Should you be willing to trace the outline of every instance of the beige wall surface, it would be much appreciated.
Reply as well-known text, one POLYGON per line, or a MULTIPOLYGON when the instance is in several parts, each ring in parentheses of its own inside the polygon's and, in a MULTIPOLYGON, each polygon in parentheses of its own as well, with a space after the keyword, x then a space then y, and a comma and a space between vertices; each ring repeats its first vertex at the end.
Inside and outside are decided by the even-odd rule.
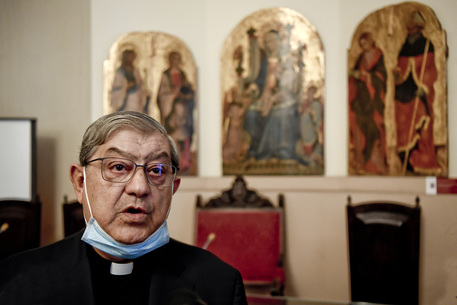
POLYGON ((32 117, 37 119, 37 192, 42 202, 42 244, 47 244, 63 237, 62 209, 61 205, 65 194, 73 199, 74 193, 69 178, 69 165, 77 160, 77 153, 84 130, 90 122, 90 51, 89 47, 90 27, 89 1, 67 1, 45 0, 41 1, 15 0, 0 0, 0 117, 32 117))
MULTIPOLYGON (((229 1, 216 0, 174 1, 124 0, 0 0, 0 117, 37 117, 38 149, 38 192, 43 203, 42 244, 48 244, 63 237, 62 202, 64 195, 75 198, 68 176, 69 165, 76 160, 81 137, 88 124, 102 114, 103 80, 103 63, 113 42, 123 34, 135 31, 162 31, 182 39, 193 52, 199 71, 199 120, 200 178, 183 178, 182 187, 175 197, 170 218, 170 229, 173 237, 192 243, 194 199, 198 192, 206 198, 231 185, 231 177, 221 177, 220 124, 220 107, 219 56, 224 40, 240 20, 259 9, 282 6, 297 10, 317 28, 324 45, 326 60, 325 151, 326 172, 324 177, 248 177, 249 186, 257 189, 276 200, 277 193, 282 192, 286 196, 287 268, 287 294, 305 297, 348 300, 349 296, 345 211, 346 197, 350 192, 355 202, 367 199, 388 199, 411 202, 418 193, 422 197, 421 274, 421 304, 455 304, 455 288, 457 284, 456 213, 455 196, 447 195, 432 196, 424 195, 424 178, 347 178, 346 52, 357 24, 372 11, 401 1, 332 0, 314 1, 295 0, 229 1)), ((432 7, 446 32, 450 52, 448 60, 448 113, 457 113, 457 75, 457 17, 457 0, 426 0, 421 2, 432 7)), ((457 176, 457 132, 457 120, 449 120, 449 171, 451 176, 457 176)))

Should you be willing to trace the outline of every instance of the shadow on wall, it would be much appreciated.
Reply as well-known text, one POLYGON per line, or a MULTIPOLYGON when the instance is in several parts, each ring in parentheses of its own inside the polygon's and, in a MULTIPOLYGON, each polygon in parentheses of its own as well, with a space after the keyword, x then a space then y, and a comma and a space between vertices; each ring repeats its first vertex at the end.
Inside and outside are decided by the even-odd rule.
MULTIPOLYGON (((456 301, 457 295, 456 290, 452 288, 453 292, 449 292, 449 283, 451 283, 455 280, 455 276, 457 269, 457 246, 456 242, 457 234, 457 222, 443 229, 441 239, 436 242, 438 243, 443 243, 447 245, 444 247, 433 247, 436 249, 454 249, 451 251, 437 251, 432 255, 437 257, 436 262, 441 262, 433 270, 433 274, 429 275, 438 280, 433 283, 433 287, 422 287, 426 285, 420 285, 420 292, 428 288, 429 291, 433 291, 433 294, 429 300, 425 300, 424 305, 430 302, 437 304, 451 304, 456 301), (454 298, 452 299, 448 298, 451 294, 454 298)), ((429 276, 421 272, 420 275, 422 277, 429 276)), ((447 217, 442 215, 442 219, 447 217)), ((425 264, 422 261, 421 266, 425 264)))
POLYGON ((50 243, 57 239, 58 231, 57 229, 61 230, 60 228, 56 228, 54 220, 58 217, 61 217, 61 209, 56 209, 54 203, 58 201, 55 188, 57 184, 56 181, 57 162, 56 157, 56 144, 54 138, 44 137, 37 137, 37 193, 42 203, 41 241, 41 245, 45 245, 50 243))

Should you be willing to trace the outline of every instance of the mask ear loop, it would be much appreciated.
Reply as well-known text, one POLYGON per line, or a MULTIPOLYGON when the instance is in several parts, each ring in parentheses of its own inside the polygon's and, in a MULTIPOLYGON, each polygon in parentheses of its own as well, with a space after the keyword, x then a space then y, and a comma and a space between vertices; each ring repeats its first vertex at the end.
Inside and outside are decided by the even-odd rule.
MULTIPOLYGON (((89 210, 91 218, 93 217, 91 207, 88 196, 87 192, 86 177, 86 170, 85 172, 86 167, 83 167, 83 172, 84 182, 83 180, 85 194, 87 203, 89 210)), ((88 224, 88 221, 86 219, 85 214, 84 216, 83 214, 86 225, 88 224)))

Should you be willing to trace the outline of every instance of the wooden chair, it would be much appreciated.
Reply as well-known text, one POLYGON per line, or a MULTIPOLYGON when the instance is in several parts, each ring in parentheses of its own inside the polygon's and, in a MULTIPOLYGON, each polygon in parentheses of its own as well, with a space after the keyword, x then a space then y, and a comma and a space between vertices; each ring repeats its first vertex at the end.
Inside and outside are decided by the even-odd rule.
POLYGON ((388 304, 418 304, 419 280, 419 252, 420 230, 420 213, 419 198, 417 197, 415 206, 408 206, 402 203, 377 201, 373 202, 365 202, 355 205, 351 204, 351 198, 348 196, 347 214, 350 266, 351 294, 353 302, 370 302, 388 304))
POLYGON ((0 260, 14 254, 40 246, 41 214, 41 203, 38 198, 34 201, 16 200, 0 200, 0 260))
POLYGON ((219 257, 239 270, 247 289, 251 288, 263 291, 267 289, 268 294, 277 295, 283 295, 285 280, 283 263, 284 255, 284 196, 280 194, 278 207, 274 207, 270 201, 260 196, 254 191, 247 188, 244 179, 239 176, 235 180, 231 188, 225 191, 219 196, 210 200, 203 206, 201 196, 197 195, 196 212, 196 233, 195 237, 196 245, 206 249, 219 257))
POLYGON ((85 227, 85 223, 83 214, 82 205, 77 200, 69 202, 66 195, 64 198, 63 210, 64 220, 64 236, 66 237, 78 232, 85 227))

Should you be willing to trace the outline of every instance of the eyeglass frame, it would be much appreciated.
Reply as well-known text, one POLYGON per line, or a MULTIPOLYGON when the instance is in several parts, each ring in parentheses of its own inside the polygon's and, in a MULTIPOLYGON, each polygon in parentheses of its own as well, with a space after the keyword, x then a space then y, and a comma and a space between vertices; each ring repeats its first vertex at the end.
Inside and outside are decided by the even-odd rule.
POLYGON ((132 160, 126 158, 118 157, 104 157, 102 158, 98 158, 91 160, 87 161, 86 166, 92 163, 97 161, 101 161, 100 172, 103 180, 113 183, 127 183, 131 181, 131 180, 134 176, 138 167, 142 167, 146 177, 147 182, 151 185, 157 187, 170 187, 172 186, 174 181, 175 181, 176 175, 180 168, 168 163, 159 163, 151 162, 144 165, 137 164, 132 160), (105 178, 103 172, 103 161, 107 159, 118 159, 128 161, 134 164, 136 166, 135 167, 131 176, 127 181, 110 181, 105 178), (157 164, 167 165, 171 166, 172 170, 173 178, 170 184, 171 185, 157 185, 150 182, 149 177, 149 176, 146 171, 147 171, 147 167, 152 164, 159 165, 157 164))

